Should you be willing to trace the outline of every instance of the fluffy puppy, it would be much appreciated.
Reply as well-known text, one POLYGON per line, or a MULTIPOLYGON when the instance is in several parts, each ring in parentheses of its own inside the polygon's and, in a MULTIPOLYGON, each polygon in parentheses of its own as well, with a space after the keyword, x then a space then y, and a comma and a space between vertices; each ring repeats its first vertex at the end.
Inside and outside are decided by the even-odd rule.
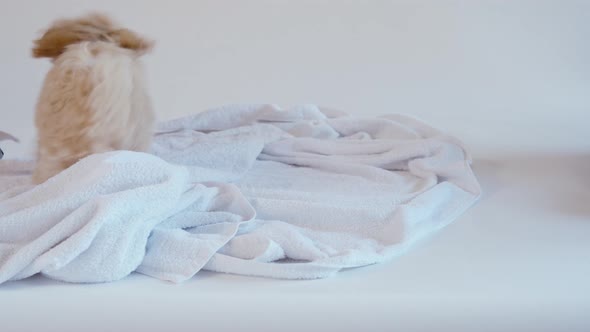
POLYGON ((32 53, 34 57, 49 57, 54 64, 47 75, 36 107, 35 122, 38 133, 37 163, 33 176, 34 183, 41 183, 90 154, 116 150, 146 151, 150 146, 155 118, 147 91, 139 58, 152 48, 152 43, 130 30, 118 27, 109 17, 99 14, 90 14, 81 18, 60 20, 53 23, 40 39, 35 41, 32 53))

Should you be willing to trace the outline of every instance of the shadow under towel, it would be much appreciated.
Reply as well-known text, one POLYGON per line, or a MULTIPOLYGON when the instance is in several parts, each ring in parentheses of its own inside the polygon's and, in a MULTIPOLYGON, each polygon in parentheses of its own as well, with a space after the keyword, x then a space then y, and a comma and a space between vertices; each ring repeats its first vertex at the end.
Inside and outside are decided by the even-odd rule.
POLYGON ((247 275, 293 279, 306 279, 326 277, 344 268, 356 267, 382 262, 402 253, 418 240, 437 231, 454 220, 479 198, 480 187, 471 170, 469 157, 458 140, 408 116, 357 117, 307 104, 283 111, 274 105, 232 105, 161 123, 156 134, 150 154, 125 151, 117 151, 89 156, 41 185, 31 186, 32 161, 0 160, 0 283, 24 278, 40 273, 48 277, 69 282, 102 282, 118 280, 135 271, 161 279, 179 282, 191 278, 201 269, 247 275))

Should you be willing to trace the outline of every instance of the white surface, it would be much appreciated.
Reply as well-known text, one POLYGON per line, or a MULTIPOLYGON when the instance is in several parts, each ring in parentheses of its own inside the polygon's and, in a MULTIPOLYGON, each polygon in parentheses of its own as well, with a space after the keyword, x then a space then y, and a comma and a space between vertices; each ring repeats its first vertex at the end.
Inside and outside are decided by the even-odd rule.
POLYGON ((5 331, 31 331, 43 325, 43 331, 103 331, 109 328, 142 327, 145 332, 172 329, 176 331, 231 331, 238 327, 248 331, 291 331, 314 330, 319 326, 342 331, 500 331, 588 331, 590 305, 588 280, 590 255, 590 209, 587 203, 590 199, 590 157, 566 157, 548 156, 475 162, 475 168, 487 192, 478 205, 429 242, 390 263, 342 272, 333 278, 314 281, 285 281, 233 276, 204 272, 183 284, 173 285, 136 274, 117 283, 88 285, 70 285, 39 278, 5 284, 0 289, 0 313, 5 331))
POLYGON ((590 26, 590 2, 583 0, 454 1, 448 0, 388 1, 268 0, 238 1, 126 1, 0 0, 0 37, 3 42, 0 57, 0 130, 14 132, 25 141, 24 147, 11 144, 2 145, 8 156, 25 154, 33 140, 32 111, 40 83, 49 64, 28 58, 34 34, 56 16, 75 14, 89 8, 107 9, 123 22, 157 39, 159 47, 146 60, 156 107, 162 119, 233 102, 271 102, 283 105, 311 102, 370 116, 366 109, 410 113, 465 140, 477 158, 474 167, 486 192, 479 204, 431 241, 389 264, 349 271, 327 280, 294 282, 238 277, 205 273, 182 285, 171 285, 138 275, 114 284, 88 285, 65 285, 39 278, 0 286, 0 319, 2 331, 65 330, 103 331, 108 327, 141 327, 148 331, 178 326, 190 330, 235 330, 235 326, 284 331, 314 330, 323 325, 331 330, 474 331, 588 331, 590 257, 590 118, 590 43, 586 42, 590 26))
MULTIPOLYGON (((542 151, 589 151, 590 141, 587 131, 590 83, 590 45, 587 41, 590 30, 590 2, 583 0, 479 0, 249 0, 144 0, 52 0, 0 0, 0 38, 2 45, 0 56, 0 130, 14 132, 30 151, 34 133, 31 128, 33 110, 41 82, 49 66, 48 60, 30 58, 30 48, 37 33, 57 17, 76 15, 91 9, 106 10, 126 25, 154 38, 158 42, 154 53, 145 58, 156 110, 162 120, 230 103, 273 103, 285 106, 309 103, 365 114, 410 113, 458 136, 479 150, 542 151)), ((20 152, 11 145, 4 149, 6 153, 20 152)))

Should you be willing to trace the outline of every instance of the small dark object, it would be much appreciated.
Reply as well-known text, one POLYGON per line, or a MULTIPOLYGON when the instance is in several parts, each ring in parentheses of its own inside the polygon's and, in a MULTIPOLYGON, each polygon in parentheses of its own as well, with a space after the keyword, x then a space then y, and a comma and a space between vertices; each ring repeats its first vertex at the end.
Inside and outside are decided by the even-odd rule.
MULTIPOLYGON (((15 137, 5 132, 1 131, 0 132, 0 141, 9 140, 11 140, 15 142, 19 142, 19 140, 15 137)), ((2 159, 4 155, 3 151, 0 148, 0 159, 2 159)))

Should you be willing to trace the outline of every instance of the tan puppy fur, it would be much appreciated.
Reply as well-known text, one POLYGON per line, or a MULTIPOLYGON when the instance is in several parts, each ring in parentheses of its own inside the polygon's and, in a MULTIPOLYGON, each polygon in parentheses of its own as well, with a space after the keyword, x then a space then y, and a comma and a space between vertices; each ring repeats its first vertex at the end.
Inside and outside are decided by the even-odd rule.
POLYGON ((138 58, 152 48, 152 44, 131 31, 117 27, 108 17, 98 14, 92 14, 78 19, 56 21, 34 44, 33 57, 48 57, 52 59, 53 65, 46 78, 36 107, 35 122, 38 133, 37 165, 33 175, 33 182, 41 183, 88 155, 113 150, 125 150, 146 151, 150 146, 155 118, 144 80, 142 67, 138 58))

